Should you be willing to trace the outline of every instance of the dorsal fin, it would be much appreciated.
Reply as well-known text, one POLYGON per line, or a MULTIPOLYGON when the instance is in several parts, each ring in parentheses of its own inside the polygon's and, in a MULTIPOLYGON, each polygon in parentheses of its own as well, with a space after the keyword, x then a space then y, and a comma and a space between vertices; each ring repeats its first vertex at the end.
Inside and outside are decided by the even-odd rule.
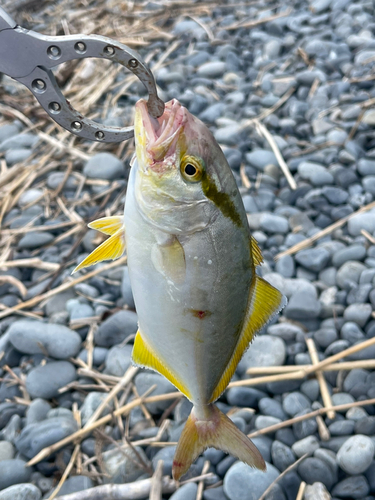
POLYGON ((236 347, 228 364, 226 369, 221 378, 213 393, 209 403, 213 402, 220 396, 227 386, 234 373, 238 363, 252 340, 255 334, 265 326, 286 304, 286 299, 279 291, 263 279, 255 275, 253 280, 253 284, 250 290, 247 312, 241 334, 236 347))
POLYGON ((257 242, 253 236, 251 236, 251 249, 254 265, 257 266, 261 265, 263 262, 263 258, 262 253, 259 247, 257 242))
POLYGON ((139 330, 138 329, 135 339, 132 355, 133 362, 138 366, 152 369, 158 372, 166 378, 189 399, 191 399, 190 393, 183 383, 173 374, 166 361, 159 359, 156 354, 143 338, 139 330))

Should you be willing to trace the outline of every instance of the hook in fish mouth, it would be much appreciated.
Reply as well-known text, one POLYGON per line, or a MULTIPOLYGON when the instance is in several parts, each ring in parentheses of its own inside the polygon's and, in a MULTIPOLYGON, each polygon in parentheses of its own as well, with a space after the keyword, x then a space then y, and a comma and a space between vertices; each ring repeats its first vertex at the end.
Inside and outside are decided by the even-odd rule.
POLYGON ((176 146, 187 119, 185 108, 175 99, 174 99, 165 104, 165 109, 163 114, 158 118, 154 118, 149 114, 146 100, 139 100, 136 105, 135 133, 137 145, 142 147, 144 151, 152 162, 160 162, 167 156, 173 155, 176 151, 176 146))

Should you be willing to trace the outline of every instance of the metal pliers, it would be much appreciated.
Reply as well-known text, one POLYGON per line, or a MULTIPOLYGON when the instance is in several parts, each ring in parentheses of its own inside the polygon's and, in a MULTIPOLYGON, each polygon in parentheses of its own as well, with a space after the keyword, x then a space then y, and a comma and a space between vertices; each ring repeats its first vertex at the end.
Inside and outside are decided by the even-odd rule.
POLYGON ((20 27, 0 6, 0 72, 13 78, 27 87, 54 121, 72 133, 89 140, 104 142, 120 142, 134 136, 133 127, 127 127, 121 128, 104 126, 84 117, 74 109, 61 93, 51 69, 59 64, 76 59, 91 58, 102 58, 117 62, 129 69, 137 76, 147 89, 149 95, 148 104, 149 113, 155 118, 162 116, 164 109, 164 102, 158 97, 154 78, 150 70, 142 60, 137 52, 124 45, 109 38, 97 35, 48 36, 20 27))

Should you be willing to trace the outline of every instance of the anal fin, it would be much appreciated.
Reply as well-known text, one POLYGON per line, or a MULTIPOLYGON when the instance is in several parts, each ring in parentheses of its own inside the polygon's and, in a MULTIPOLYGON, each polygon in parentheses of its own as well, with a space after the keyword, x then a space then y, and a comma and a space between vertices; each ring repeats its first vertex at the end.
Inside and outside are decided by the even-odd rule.
POLYGON ((158 372, 166 378, 189 399, 191 399, 190 393, 183 383, 179 380, 177 376, 172 373, 166 362, 158 358, 151 348, 142 337, 140 332, 138 329, 135 339, 132 355, 133 362, 137 365, 141 367, 149 368, 158 372))
POLYGON ((98 219, 89 223, 88 227, 99 231, 105 234, 112 235, 116 233, 119 230, 123 228, 124 224, 123 216, 112 216, 110 217, 106 217, 98 219))
POLYGON ((255 334, 269 322, 286 304, 286 298, 275 288, 259 276, 255 275, 253 280, 253 284, 250 290, 248 306, 246 315, 242 330, 235 350, 229 362, 227 367, 214 391, 209 403, 213 403, 222 393, 228 384, 234 373, 238 363, 252 340, 255 334))
POLYGON ((263 262, 263 257, 260 249, 256 240, 252 235, 250 240, 251 244, 251 248, 254 265, 257 266, 261 265, 263 262))

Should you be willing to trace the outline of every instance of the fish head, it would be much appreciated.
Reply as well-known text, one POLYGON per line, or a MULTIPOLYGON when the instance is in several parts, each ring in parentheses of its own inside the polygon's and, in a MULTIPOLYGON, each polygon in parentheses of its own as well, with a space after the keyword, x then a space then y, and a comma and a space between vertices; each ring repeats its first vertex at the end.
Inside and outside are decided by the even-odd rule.
POLYGON ((139 179, 136 188, 136 197, 144 215, 159 227, 174 234, 189 233, 204 229, 221 211, 238 223, 240 218, 236 205, 241 202, 237 187, 230 168, 222 151, 207 126, 194 116, 177 100, 174 99, 166 103, 163 115, 156 119, 149 115, 146 100, 137 101, 135 117, 135 137, 139 179))

